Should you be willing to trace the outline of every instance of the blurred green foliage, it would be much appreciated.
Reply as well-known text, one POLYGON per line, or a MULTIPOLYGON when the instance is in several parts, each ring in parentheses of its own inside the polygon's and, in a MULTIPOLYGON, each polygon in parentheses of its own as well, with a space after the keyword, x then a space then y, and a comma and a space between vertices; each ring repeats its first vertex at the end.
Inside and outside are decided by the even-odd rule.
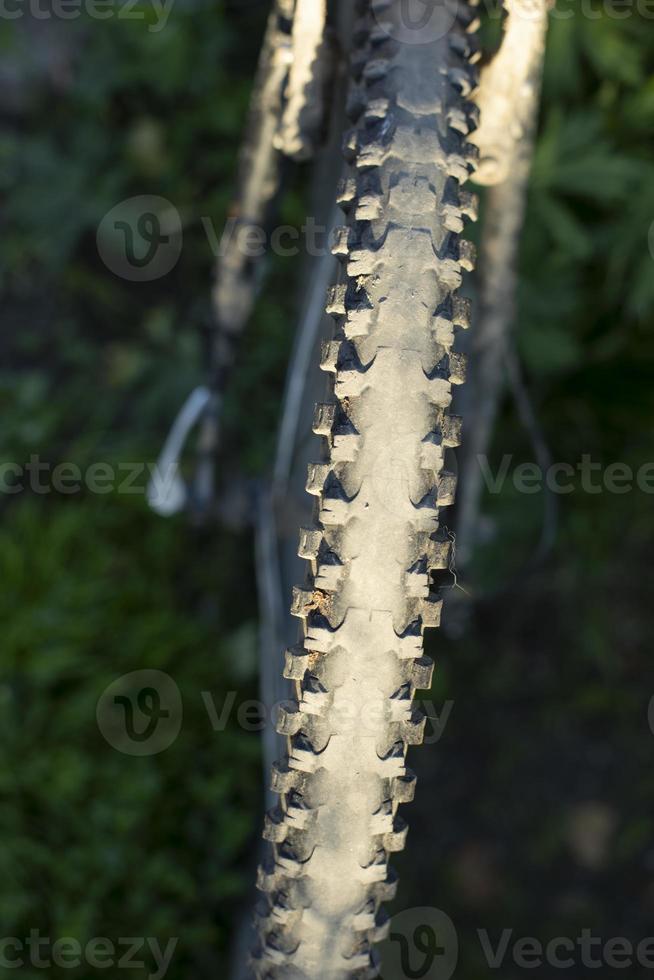
MULTIPOLYGON (((260 793, 258 737, 240 732, 233 719, 224 733, 213 733, 200 693, 254 695, 256 602, 250 536, 218 529, 200 531, 149 515, 142 495, 23 495, 1 498, 0 567, 3 640, 0 661, 2 934, 7 935, 131 936, 181 937, 170 977, 224 976, 229 933, 252 878, 260 793), (146 759, 121 756, 102 739, 94 719, 97 699, 115 676, 150 665, 170 672, 182 691, 185 716, 181 735, 168 751, 146 759)), ((144 20, 50 22, 43 58, 24 20, 0 22, 0 45, 15 82, 4 87, 0 132, 0 187, 4 201, 0 254, 4 328, 0 340, 0 408, 4 460, 93 461, 152 460, 180 402, 202 377, 213 260, 201 217, 222 228, 267 4, 177 2, 164 29, 152 32, 152 10, 143 3, 144 20), (174 272, 152 283, 131 284, 107 272, 96 251, 94 232, 106 211, 135 194, 161 194, 177 206, 184 224, 184 248, 174 272)), ((654 739, 647 728, 647 702, 654 680, 646 643, 652 509, 649 495, 574 494, 563 499, 558 544, 547 566, 505 594, 500 590, 539 534, 541 499, 515 494, 510 483, 486 503, 494 532, 478 559, 489 586, 501 588, 493 603, 481 603, 472 631, 461 640, 433 640, 441 667, 433 698, 454 699, 454 712, 442 744, 414 760, 423 775, 409 850, 402 860, 402 904, 438 902, 460 922, 535 930, 579 915, 585 924, 645 923, 654 903, 649 883, 654 739), (575 865, 565 831, 570 809, 587 798, 604 800, 617 819, 616 849, 600 873, 575 865), (472 883, 468 854, 477 855, 472 883)), ((595 6, 598 17, 552 18, 541 123, 522 254, 518 343, 533 398, 554 459, 576 464, 582 455, 639 466, 651 454, 654 261, 648 239, 654 215, 654 31, 637 13, 618 20, 609 1, 595 6)), ((239 360, 226 411, 230 473, 261 474, 269 464, 293 322, 294 262, 276 260, 239 360)), ((496 432, 493 466, 509 451, 519 463, 534 452, 509 401, 496 432)), ((464 977, 480 976, 474 952, 463 953, 464 977)))
POLYGON ((180 971, 185 965, 206 976, 220 971, 234 902, 244 893, 259 800, 259 745, 255 735, 244 737, 232 716, 224 731, 214 731, 203 697, 211 697, 219 713, 228 689, 255 692, 256 640, 254 630, 242 631, 253 611, 227 575, 239 558, 239 547, 215 533, 194 537, 180 524, 168 525, 143 513, 143 504, 72 502, 56 508, 33 498, 13 507, 0 534, 1 614, 3 633, 0 735, 2 743, 1 794, 5 801, 0 819, 2 893, 0 909, 4 935, 26 938, 32 928, 53 939, 72 935, 83 945, 94 937, 153 936, 165 946, 169 938, 180 937, 175 962, 180 971), (168 672, 181 691, 184 715, 180 736, 166 752, 141 758, 123 755, 104 740, 96 722, 96 705, 105 688, 120 675, 151 666, 168 672), (229 614, 212 597, 215 591, 230 603, 229 614))
MULTIPOLYGON (((170 976, 224 976, 230 933, 238 907, 252 884, 261 794, 259 735, 242 732, 232 714, 224 732, 214 732, 202 694, 211 696, 219 712, 229 691, 238 689, 240 701, 257 693, 256 601, 250 536, 213 529, 194 531, 182 520, 163 521, 147 511, 141 478, 137 495, 3 495, 0 540, 2 646, 0 664, 2 935, 27 938, 32 928, 53 939, 71 935, 83 943, 96 936, 180 938, 170 976), (108 684, 122 674, 153 665, 171 674, 182 694, 185 721, 174 745, 157 756, 138 758, 122 755, 103 740, 95 719, 97 701, 108 684)), ((0 41, 20 81, 5 97, 0 128, 0 179, 4 201, 0 246, 3 298, 0 386, 3 459, 27 462, 33 453, 47 463, 152 462, 183 398, 202 379, 213 259, 200 219, 207 215, 219 233, 233 186, 235 161, 265 17, 264 4, 244 8, 176 3, 164 30, 148 32, 147 21, 114 19, 27 24, 22 20, 0 23, 0 41), (142 192, 170 199, 182 214, 184 243, 179 265, 169 277, 135 285, 109 273, 96 252, 95 232, 104 214, 119 201, 142 192), (28 72, 27 50, 47 30, 47 55, 28 72)), ((290 331, 285 290, 274 290, 258 312, 227 411, 236 467, 261 469, 274 435, 290 331), (263 416, 255 433, 248 405, 256 401, 263 416)), ((70 970, 54 966, 48 975, 69 976, 70 970)), ((44 975, 27 965, 20 975, 44 975)))

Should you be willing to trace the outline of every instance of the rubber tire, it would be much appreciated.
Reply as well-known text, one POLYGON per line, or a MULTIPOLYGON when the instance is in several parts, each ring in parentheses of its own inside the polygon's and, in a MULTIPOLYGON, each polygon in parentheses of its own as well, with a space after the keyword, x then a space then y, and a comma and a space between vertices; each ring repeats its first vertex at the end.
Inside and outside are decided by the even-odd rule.
POLYGON ((456 295, 464 271, 473 267, 474 249, 460 238, 464 215, 475 216, 475 197, 459 190, 474 168, 476 151, 465 139, 475 126, 474 110, 468 99, 475 85, 475 16, 469 3, 452 3, 450 29, 419 44, 402 42, 401 0, 359 3, 348 108, 356 127, 345 136, 344 151, 352 170, 338 197, 349 220, 336 237, 334 249, 343 262, 343 280, 331 289, 327 309, 336 318, 335 338, 324 346, 321 367, 333 375, 334 401, 317 406, 313 430, 323 437, 323 460, 310 465, 306 490, 316 497, 315 526, 301 531, 299 554, 308 561, 307 584, 294 590, 292 613, 302 621, 301 643, 287 652, 285 675, 294 682, 297 701, 279 712, 278 730, 288 738, 288 758, 273 768, 272 785, 281 802, 267 817, 264 835, 271 843, 269 856, 259 870, 258 884, 263 893, 253 968, 259 978, 330 980, 378 975, 374 944, 386 935, 389 923, 380 905, 396 893, 388 853, 402 849, 407 831, 397 807, 414 796, 415 777, 405 765, 407 746, 421 741, 425 719, 411 706, 415 690, 429 686, 433 666, 422 652, 424 628, 439 625, 441 600, 431 587, 431 572, 448 565, 449 540, 439 530, 439 509, 453 502, 455 478, 444 470, 444 450, 459 443, 460 420, 448 413, 452 385, 464 382, 464 358, 454 350, 457 330, 468 327, 469 305, 456 295))

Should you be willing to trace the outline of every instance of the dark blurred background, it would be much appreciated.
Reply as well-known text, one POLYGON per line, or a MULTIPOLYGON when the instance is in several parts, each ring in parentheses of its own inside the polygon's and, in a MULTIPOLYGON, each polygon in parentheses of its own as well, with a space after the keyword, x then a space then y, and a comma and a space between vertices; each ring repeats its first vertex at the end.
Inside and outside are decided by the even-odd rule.
MULTIPOLYGON (((0 917, 2 937, 118 937, 178 937, 169 978, 226 977, 229 942, 251 893, 262 802, 260 736, 240 726, 235 708, 257 695, 257 605, 251 532, 157 518, 147 508, 141 469, 131 492, 64 492, 32 486, 10 493, 16 471, 5 468, 0 499, 0 795, 0 917), (116 677, 140 669, 161 669, 174 678, 183 698, 184 720, 174 744, 153 756, 131 757, 110 746, 95 722, 98 699, 116 677), (238 693, 224 731, 214 731, 206 705, 212 699, 219 714, 229 691, 238 693)), ((175 0, 167 16, 145 2, 106 18, 38 16, 51 8, 8 3, 0 19, 0 254, 2 285, 0 400, 2 463, 107 465, 153 462, 178 405, 203 376, 213 263, 203 217, 220 233, 233 187, 237 152, 268 4, 261 2, 175 0), (95 238, 104 215, 121 202, 142 193, 167 198, 182 216, 183 247, 175 268, 153 281, 130 282, 106 267, 95 238)), ((475 931, 513 929, 515 936, 578 936, 581 930, 638 941, 654 932, 654 738, 647 715, 654 688, 651 597, 654 469, 649 467, 649 490, 588 493, 576 478, 573 491, 560 497, 556 543, 545 564, 526 575, 519 572, 541 533, 542 495, 517 494, 511 479, 484 503, 488 533, 475 558, 478 601, 465 633, 429 638, 438 665, 431 697, 438 714, 450 706, 438 744, 411 753, 419 778, 418 798, 405 812, 411 827, 408 850, 394 859, 403 883, 395 909, 436 904, 456 922, 460 945, 458 978, 489 976, 475 931)), ((578 465, 585 453, 604 469, 616 461, 636 470, 653 459, 654 163, 654 23, 643 5, 605 1, 551 21, 540 128, 522 250, 517 342, 531 398, 554 461, 578 465)), ((227 395, 224 469, 249 481, 269 471, 295 318, 297 262, 275 257, 227 395)), ((533 447, 511 399, 505 400, 495 434, 491 467, 513 453, 511 467, 534 458, 533 447)), ((283 201, 283 220, 300 226, 305 210, 302 176, 283 201)), ((48 976, 89 975, 89 969, 54 965, 48 976)), ((39 978, 45 971, 27 963, 20 975, 39 978)), ((155 969, 149 964, 130 973, 145 978, 155 969)), ((511 962, 502 977, 523 976, 511 962)), ((125 975, 115 964, 104 976, 125 975)))

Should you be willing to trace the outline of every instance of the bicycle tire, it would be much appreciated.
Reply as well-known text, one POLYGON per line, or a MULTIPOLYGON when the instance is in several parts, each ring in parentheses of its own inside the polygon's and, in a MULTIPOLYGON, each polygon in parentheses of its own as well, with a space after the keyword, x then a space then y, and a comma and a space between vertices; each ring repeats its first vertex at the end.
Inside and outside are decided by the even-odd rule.
POLYGON ((344 280, 331 288, 327 307, 336 323, 334 340, 324 345, 321 367, 333 375, 333 402, 317 405, 313 429, 323 440, 323 461, 310 465, 306 489, 317 498, 315 526, 301 530, 299 554, 308 561, 307 585, 294 590, 292 611, 302 622, 301 642, 286 653, 285 675, 295 683, 296 701, 279 711, 277 730, 288 738, 288 758, 273 767, 272 785, 281 802, 267 817, 263 836, 270 841, 270 854, 259 870, 258 885, 263 892, 253 970, 258 977, 322 980, 376 976, 380 965, 373 946, 388 933, 388 919, 380 905, 394 896, 396 880, 387 856, 403 847, 407 829, 397 807, 414 796, 415 777, 405 763, 407 746, 421 741, 425 721, 411 704, 415 691, 430 686, 433 663, 423 655, 423 631, 440 621, 441 600, 431 586, 430 572, 447 567, 450 542, 438 529, 439 509, 452 503, 456 478, 444 469, 444 448, 459 444, 461 420, 448 413, 452 386, 464 381, 464 357, 454 350, 456 333, 469 325, 469 303, 457 295, 463 271, 473 267, 474 248, 460 238, 464 216, 475 217, 476 197, 459 189, 475 167, 476 149, 465 140, 476 124, 476 112, 469 99, 476 83, 476 17, 472 4, 452 2, 449 28, 441 35, 412 45, 396 40, 402 29, 400 0, 357 3, 348 112, 355 126, 344 138, 344 153, 351 170, 338 195, 348 219, 333 247, 343 262, 344 280))

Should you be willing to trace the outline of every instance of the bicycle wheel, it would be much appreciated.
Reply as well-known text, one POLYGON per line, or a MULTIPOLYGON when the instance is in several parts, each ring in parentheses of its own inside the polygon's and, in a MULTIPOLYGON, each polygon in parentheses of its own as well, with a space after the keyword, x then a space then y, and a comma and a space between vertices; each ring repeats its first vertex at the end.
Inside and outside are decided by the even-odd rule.
POLYGON ((444 448, 459 444, 460 420, 448 413, 452 386, 464 381, 464 360, 454 349, 456 329, 468 327, 468 303, 456 295, 464 269, 472 268, 473 248, 460 238, 464 215, 474 216, 475 198, 459 189, 474 168, 475 150, 465 142, 476 121, 468 97, 473 89, 476 17, 468 3, 444 4, 438 24, 406 25, 402 0, 376 0, 357 4, 348 110, 355 124, 343 142, 350 170, 338 198, 349 220, 336 237, 334 248, 343 263, 343 279, 331 289, 327 308, 336 319, 335 338, 324 347, 321 367, 333 375, 333 401, 317 406, 313 430, 323 438, 323 460, 309 466, 307 490, 316 497, 315 525, 300 532, 300 555, 308 560, 308 583, 294 590, 292 611, 302 622, 301 642, 286 653, 286 676, 295 683, 296 702, 279 712, 278 730, 288 737, 288 758, 273 768, 273 789, 280 794, 280 805, 267 817, 264 835, 272 844, 257 881, 264 894, 254 966, 257 976, 330 980, 377 973, 374 945, 388 928, 380 904, 394 895, 395 881, 387 856, 403 847, 407 831, 397 807, 413 797, 415 778, 405 765, 407 746, 421 741, 425 721, 411 705, 415 690, 429 686, 433 664, 422 654, 422 631, 439 623, 441 601, 429 586, 431 570, 447 567, 449 542, 439 531, 439 508, 452 503, 455 479, 444 470, 444 448))

